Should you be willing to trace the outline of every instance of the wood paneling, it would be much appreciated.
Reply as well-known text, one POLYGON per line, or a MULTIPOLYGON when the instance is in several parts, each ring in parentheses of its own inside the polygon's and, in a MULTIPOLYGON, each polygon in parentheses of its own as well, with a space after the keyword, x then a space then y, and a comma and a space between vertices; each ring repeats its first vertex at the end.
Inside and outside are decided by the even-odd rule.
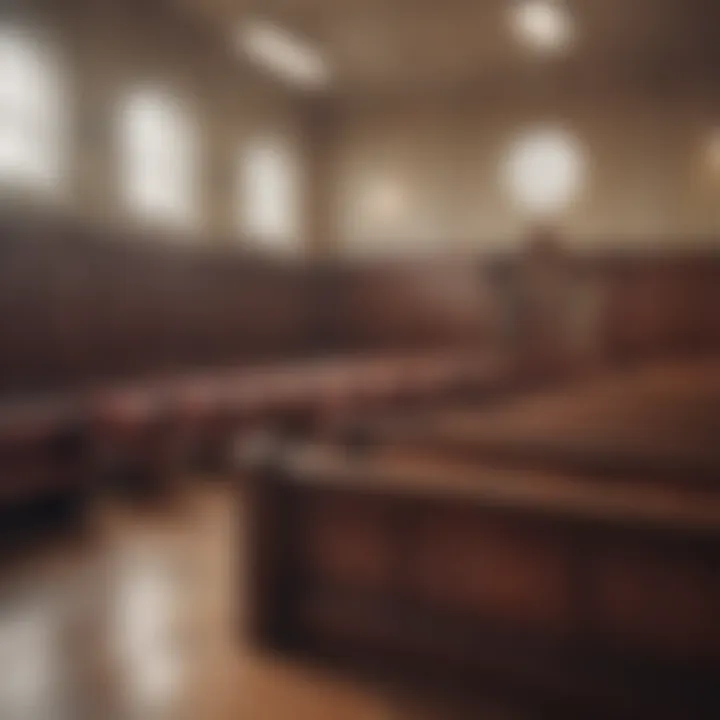
POLYGON ((603 270, 605 309, 603 330, 606 346, 611 354, 623 356, 646 356, 661 352, 674 352, 681 350, 716 349, 720 347, 720 318, 716 309, 720 306, 720 254, 681 256, 642 256, 608 263, 603 270))
POLYGON ((256 525, 255 529, 281 540, 264 559, 282 593, 282 611, 262 575, 251 576, 254 597, 277 609, 273 618, 265 614, 264 642, 285 644, 397 672, 424 670, 432 677, 494 688, 507 683, 526 698, 539 691, 565 705, 570 717, 714 717, 720 703, 715 674, 720 657, 718 547, 718 498, 691 494, 663 504, 659 489, 607 488, 607 509, 599 508, 594 488, 584 497, 580 478, 540 479, 530 492, 530 471, 522 472, 527 486, 515 485, 506 476, 477 482, 470 471, 449 463, 419 470, 417 463, 356 461, 336 453, 317 451, 283 462, 283 474, 258 477, 251 487, 286 518, 282 525, 256 525), (333 561, 298 562, 309 555, 333 561))
POLYGON ((0 390, 5 395, 66 388, 97 380, 156 375, 199 367, 228 366, 256 361, 297 356, 309 353, 310 301, 307 275, 297 266, 235 253, 176 246, 158 240, 122 237, 85 229, 24 223, 15 227, 4 225, 0 233, 0 390))
POLYGON ((445 258, 344 263, 302 263, 228 250, 179 245, 170 238, 131 236, 67 222, 5 218, 0 225, 0 396, 73 388, 94 381, 155 376, 176 372, 322 354, 369 353, 428 348, 504 348, 526 357, 547 355, 555 362, 568 358, 614 360, 720 348, 720 258, 713 256, 568 258, 565 275, 568 296, 550 322, 559 327, 546 337, 560 339, 547 349, 527 341, 533 313, 517 258, 445 258), (592 311, 579 315, 576 309, 589 290, 595 300, 592 311))
POLYGON ((323 315, 324 331, 336 346, 348 350, 389 349, 444 345, 477 345, 493 339, 498 308, 480 262, 473 258, 451 260, 437 258, 417 261, 410 259, 381 262, 350 262, 326 265, 325 311, 323 315))

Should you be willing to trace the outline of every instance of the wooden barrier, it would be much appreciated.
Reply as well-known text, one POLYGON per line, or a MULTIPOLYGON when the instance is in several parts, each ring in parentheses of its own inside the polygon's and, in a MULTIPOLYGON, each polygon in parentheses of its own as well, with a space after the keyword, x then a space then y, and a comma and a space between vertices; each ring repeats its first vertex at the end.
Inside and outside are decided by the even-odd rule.
POLYGON ((644 487, 615 486, 569 477, 445 464, 350 457, 336 450, 308 449, 268 463, 267 457, 254 465, 254 480, 248 489, 251 608, 249 631, 264 646, 320 655, 391 673, 407 673, 494 690, 502 687, 537 710, 542 706, 565 710, 570 717, 716 718, 720 702, 717 671, 720 666, 720 498, 644 487))

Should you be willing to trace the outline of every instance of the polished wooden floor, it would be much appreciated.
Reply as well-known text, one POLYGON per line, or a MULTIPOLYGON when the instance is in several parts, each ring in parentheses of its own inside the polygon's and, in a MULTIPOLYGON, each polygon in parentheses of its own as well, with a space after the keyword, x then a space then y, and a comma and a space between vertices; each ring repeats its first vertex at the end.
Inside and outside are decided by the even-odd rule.
POLYGON ((190 482, 176 497, 147 508, 106 501, 93 510, 89 526, 83 533, 51 533, 33 547, 3 560, 0 587, 0 719, 5 720, 186 720, 242 719, 261 720, 412 720, 458 718, 508 718, 520 715, 476 700, 459 700, 379 682, 359 679, 334 669, 270 656, 251 649, 242 639, 242 575, 242 507, 227 483, 190 482))

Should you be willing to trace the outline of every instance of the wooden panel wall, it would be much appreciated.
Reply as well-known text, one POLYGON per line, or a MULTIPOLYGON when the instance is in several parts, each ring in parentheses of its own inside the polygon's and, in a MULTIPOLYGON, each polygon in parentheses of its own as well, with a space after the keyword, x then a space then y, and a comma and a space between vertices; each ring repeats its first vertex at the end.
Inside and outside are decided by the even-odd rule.
POLYGON ((715 350, 720 349, 720 253, 708 253, 704 255, 647 256, 619 259, 607 259, 595 270, 603 282, 604 308, 602 331, 606 348, 614 356, 645 356, 663 352, 715 350))
POLYGON ((399 260, 334 264, 325 267, 325 300, 322 304, 322 334, 334 347, 349 351, 366 351, 380 348, 389 350, 412 347, 453 346, 473 346, 494 341, 498 316, 497 300, 493 295, 480 262, 473 257, 460 259, 399 260))
MULTIPOLYGON (((331 353, 369 353, 419 348, 508 346, 507 321, 517 310, 521 287, 517 258, 438 258, 308 264, 225 249, 183 245, 166 238, 143 238, 55 220, 6 218, 0 222, 0 396, 67 388, 93 380, 153 376, 161 373, 331 353)), ((599 299, 595 313, 585 319, 585 333, 592 336, 594 351, 610 359, 720 347, 720 255, 701 256, 572 258, 568 265, 574 285, 591 287, 599 299)), ((574 310, 572 299, 563 306, 574 310)))
MULTIPOLYGON (((526 310, 520 256, 498 256, 355 263, 327 265, 316 288, 319 295, 317 325, 319 338, 330 345, 347 350, 418 347, 437 345, 510 346, 526 352, 527 347, 517 335, 527 331, 517 317, 526 310)), ((557 338, 564 332, 576 336, 567 338, 567 349, 593 352, 609 361, 623 358, 720 348, 720 252, 699 254, 608 254, 600 256, 568 257, 561 276, 568 288, 555 320, 565 328, 549 335, 557 338)))
POLYGON ((66 387, 96 379, 136 377, 203 366, 218 366, 303 355, 309 351, 310 308, 309 277, 300 267, 224 251, 211 251, 134 238, 124 238, 77 228, 23 224, 3 226, 0 232, 0 392, 5 395, 66 387))
MULTIPOLYGON (((720 252, 709 250, 705 252, 605 253, 601 255, 564 256, 550 275, 551 290, 556 292, 554 312, 549 324, 557 324, 546 335, 551 342, 563 345, 562 352, 591 352, 597 360, 613 362, 627 359, 720 350, 720 252)), ((491 286, 499 316, 496 326, 500 328, 502 337, 520 351, 527 352, 534 344, 527 336, 537 334, 538 328, 532 326, 541 318, 528 306, 527 269, 522 256, 506 256, 492 259, 483 264, 483 276, 491 286)))

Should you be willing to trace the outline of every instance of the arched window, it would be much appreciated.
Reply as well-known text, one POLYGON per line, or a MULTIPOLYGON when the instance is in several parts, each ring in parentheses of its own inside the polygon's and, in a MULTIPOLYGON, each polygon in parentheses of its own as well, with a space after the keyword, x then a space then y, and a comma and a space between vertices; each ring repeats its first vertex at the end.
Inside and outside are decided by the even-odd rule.
POLYGON ((238 222, 242 231, 265 244, 284 249, 291 249, 297 240, 298 200, 298 184, 297 167, 289 150, 283 143, 266 140, 253 143, 242 151, 240 157, 238 182, 240 198, 238 205, 238 222))
POLYGON ((58 184, 61 173, 62 150, 65 139, 63 129, 63 94, 56 59, 40 38, 28 30, 4 26, 0 28, 0 180, 5 183, 32 187, 51 188, 58 184))
POLYGON ((122 190, 126 204, 135 215, 151 222, 193 228, 198 222, 197 131, 177 99, 171 95, 160 92, 143 90, 132 94, 125 101, 120 115, 121 127, 121 170, 122 190))

